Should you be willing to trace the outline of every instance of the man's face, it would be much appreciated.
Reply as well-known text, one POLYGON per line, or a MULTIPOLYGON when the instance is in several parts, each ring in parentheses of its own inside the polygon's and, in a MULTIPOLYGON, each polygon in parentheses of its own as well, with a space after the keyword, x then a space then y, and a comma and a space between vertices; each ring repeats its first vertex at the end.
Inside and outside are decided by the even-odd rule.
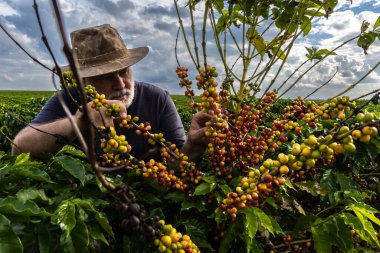
POLYGON ((94 86, 99 94, 104 94, 108 100, 119 100, 125 102, 127 109, 131 105, 134 95, 134 82, 132 72, 130 67, 125 68, 119 71, 104 75, 94 77, 90 77, 86 79, 86 83, 94 86))

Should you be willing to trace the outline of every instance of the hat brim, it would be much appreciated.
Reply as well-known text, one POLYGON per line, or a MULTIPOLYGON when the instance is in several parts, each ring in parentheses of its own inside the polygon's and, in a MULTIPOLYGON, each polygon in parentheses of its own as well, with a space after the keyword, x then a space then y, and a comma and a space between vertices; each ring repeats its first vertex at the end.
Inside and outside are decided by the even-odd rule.
MULTIPOLYGON (((79 73, 82 78, 99 76, 119 71, 135 64, 141 60, 147 55, 149 51, 149 47, 140 47, 136 48, 128 49, 128 54, 126 57, 113 60, 106 63, 103 63, 100 65, 83 66, 78 69, 79 73)), ((62 72, 69 71, 71 70, 70 66, 64 66, 60 68, 62 72)))

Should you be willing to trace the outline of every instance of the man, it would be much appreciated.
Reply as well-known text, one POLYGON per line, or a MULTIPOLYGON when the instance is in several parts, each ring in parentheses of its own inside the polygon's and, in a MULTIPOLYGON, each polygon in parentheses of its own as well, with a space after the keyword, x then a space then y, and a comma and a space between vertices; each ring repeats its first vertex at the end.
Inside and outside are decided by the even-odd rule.
MULTIPOLYGON (((168 93, 162 89, 147 83, 139 82, 134 82, 131 67, 146 56, 149 50, 147 46, 128 50, 116 29, 107 24, 78 30, 71 33, 71 39, 74 58, 77 62, 78 70, 85 83, 93 85, 100 94, 105 94, 108 104, 116 104, 120 106, 121 113, 127 113, 133 116, 138 116, 141 122, 149 122, 152 128, 149 132, 156 133, 163 133, 165 139, 177 145, 191 160, 195 160, 201 156, 205 149, 205 122, 211 118, 207 113, 198 113, 194 115, 187 138, 184 133, 183 126, 175 106, 168 93)), ((53 96, 35 119, 31 123, 32 127, 27 125, 15 138, 12 147, 12 153, 16 155, 22 152, 29 152, 33 157, 38 157, 47 152, 57 152, 64 144, 57 142, 56 136, 62 136, 70 143, 75 142, 76 136, 73 126, 64 111, 57 97, 53 96)), ((132 155, 138 158, 146 158, 158 156, 156 154, 148 154, 152 147, 143 136, 136 135, 133 130, 120 129, 112 117, 106 116, 104 108, 99 112, 91 108, 91 101, 87 106, 92 124, 97 127, 104 125, 115 127, 119 135, 124 134, 128 142, 132 147, 132 155)), ((83 114, 77 107, 68 94, 63 93, 66 103, 74 117, 75 121, 82 133, 85 128, 83 118, 83 114)), ((72 96, 78 98, 78 94, 74 92, 72 96)))

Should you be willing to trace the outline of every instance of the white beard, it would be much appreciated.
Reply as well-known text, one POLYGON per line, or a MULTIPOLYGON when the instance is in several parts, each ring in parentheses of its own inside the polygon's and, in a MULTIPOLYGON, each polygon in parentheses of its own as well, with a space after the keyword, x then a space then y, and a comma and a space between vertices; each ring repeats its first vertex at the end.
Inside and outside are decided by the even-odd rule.
POLYGON ((128 93, 128 95, 126 99, 124 100, 123 101, 127 109, 129 108, 133 101, 135 93, 134 85, 130 88, 132 89, 127 89, 128 93))
POLYGON ((111 100, 118 97, 123 96, 128 96, 122 101, 125 105, 127 109, 132 103, 134 98, 135 91, 134 87, 134 83, 130 89, 125 88, 121 90, 112 92, 108 98, 109 99, 111 100))

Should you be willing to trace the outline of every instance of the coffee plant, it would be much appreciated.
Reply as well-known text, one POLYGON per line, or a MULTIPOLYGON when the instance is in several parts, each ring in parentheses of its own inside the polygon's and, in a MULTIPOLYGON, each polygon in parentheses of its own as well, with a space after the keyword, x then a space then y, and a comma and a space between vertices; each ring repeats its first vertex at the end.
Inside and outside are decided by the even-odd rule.
MULTIPOLYGON (((364 22, 358 35, 333 49, 306 48, 306 61, 281 84, 277 78, 286 63, 297 38, 307 35, 312 28, 313 20, 330 17, 338 1, 269 1, 265 0, 249 1, 188 1, 185 9, 189 12, 190 26, 185 28, 176 0, 174 0, 189 60, 195 66, 181 66, 179 57, 176 72, 185 94, 189 99, 189 112, 203 111, 212 116, 206 124, 207 148, 202 158, 194 164, 160 133, 152 133, 149 122, 140 122, 139 118, 120 112, 118 106, 105 104, 105 96, 99 93, 90 85, 83 87, 72 63, 73 73, 57 73, 64 90, 72 83, 85 98, 82 103, 91 100, 93 110, 106 109, 107 115, 121 118, 120 127, 134 130, 136 134, 145 137, 148 143, 160 149, 161 160, 140 160, 129 154, 132 149, 124 135, 118 134, 114 127, 99 127, 95 137, 99 142, 103 154, 96 156, 90 145, 84 145, 83 151, 67 146, 57 153, 37 161, 24 154, 15 157, 4 152, 0 153, 0 237, 1 252, 197 252, 378 252, 380 248, 379 180, 380 140, 379 90, 364 95, 370 99, 349 98, 346 93, 354 88, 364 77, 339 94, 324 101, 310 100, 311 93, 292 99, 282 99, 315 66, 326 58, 336 55, 336 50, 352 41, 366 54, 380 36, 380 18, 373 24, 364 22), (220 57, 220 70, 209 64, 206 45, 206 30, 214 36, 216 48, 220 57), (232 40, 240 55, 237 60, 243 67, 239 71, 227 63, 226 38, 232 40), (307 62, 311 66, 298 76, 295 82, 285 87, 288 80, 307 62), (201 12, 202 22, 195 23, 194 12, 201 12), (267 30, 274 30, 273 38, 266 34, 267 30), (236 38, 236 32, 244 35, 236 38)), ((69 52, 66 57, 73 63, 69 52)), ((52 1, 58 14, 56 1, 52 1)))

